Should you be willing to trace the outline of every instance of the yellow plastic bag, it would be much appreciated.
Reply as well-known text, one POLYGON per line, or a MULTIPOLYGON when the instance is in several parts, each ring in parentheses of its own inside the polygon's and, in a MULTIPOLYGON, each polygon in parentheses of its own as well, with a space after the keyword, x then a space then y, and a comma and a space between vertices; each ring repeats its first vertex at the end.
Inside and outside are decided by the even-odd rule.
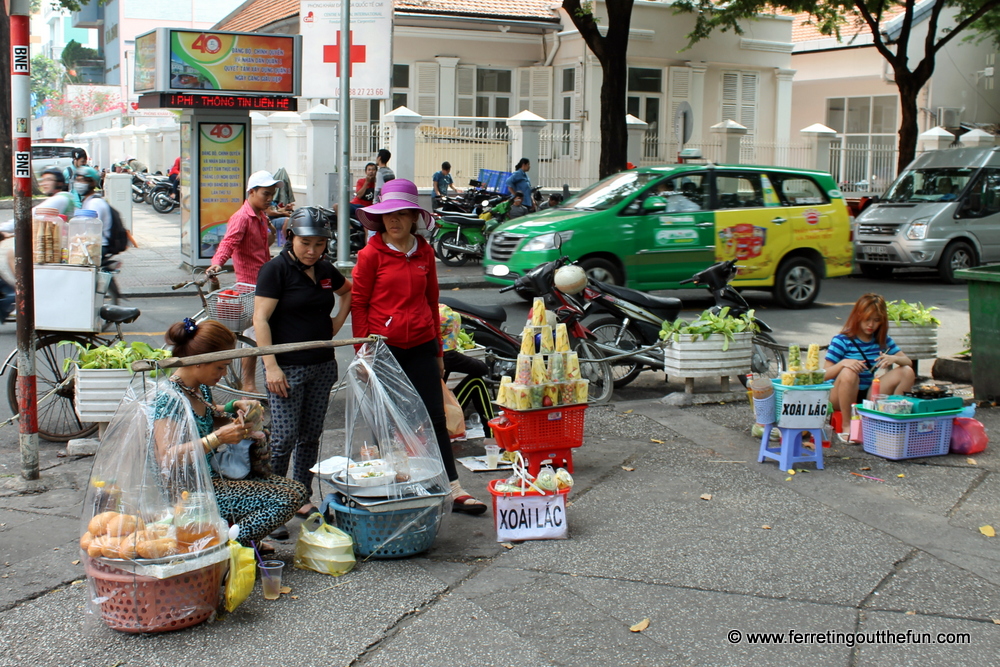
POLYGON ((253 548, 244 547, 234 540, 230 540, 228 544, 230 551, 230 566, 225 588, 225 607, 228 612, 234 611, 250 594, 254 588, 256 569, 253 548))
POLYGON ((302 522, 294 556, 294 567, 301 569, 307 569, 326 574, 338 576, 349 572, 355 565, 352 536, 326 523, 319 512, 315 512, 302 522))

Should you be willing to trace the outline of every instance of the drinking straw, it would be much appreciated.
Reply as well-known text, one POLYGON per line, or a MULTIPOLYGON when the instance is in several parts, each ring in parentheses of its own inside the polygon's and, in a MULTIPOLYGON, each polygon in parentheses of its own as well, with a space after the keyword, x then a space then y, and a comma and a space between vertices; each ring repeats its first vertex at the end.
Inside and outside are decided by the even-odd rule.
POLYGON ((876 481, 884 482, 886 480, 875 477, 869 476, 854 472, 850 472, 850 474, 864 478, 876 481))
MULTIPOLYGON (((258 559, 260 565, 263 566, 264 562, 255 542, 251 540, 251 544, 258 559)), ((265 568, 261 567, 262 575, 269 579, 271 576, 265 568)))

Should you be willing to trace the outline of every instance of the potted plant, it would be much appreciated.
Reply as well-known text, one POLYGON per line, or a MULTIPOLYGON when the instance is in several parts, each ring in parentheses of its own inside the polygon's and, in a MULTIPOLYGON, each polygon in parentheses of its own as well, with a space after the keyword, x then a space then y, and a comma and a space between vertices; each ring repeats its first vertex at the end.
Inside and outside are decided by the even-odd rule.
POLYGON ((66 372, 72 366, 76 366, 74 386, 74 405, 78 416, 85 422, 110 422, 114 415, 132 380, 131 364, 136 361, 148 359, 157 360, 170 356, 169 350, 153 348, 144 342, 127 343, 119 341, 111 345, 88 346, 72 341, 66 341, 62 344, 74 345, 77 349, 77 356, 64 361, 66 372))
POLYGON ((686 393, 693 392, 693 377, 721 377, 724 390, 728 389, 728 376, 748 373, 751 369, 752 339, 758 328, 753 318, 754 314, 752 310, 739 317, 729 316, 729 308, 725 307, 717 313, 707 310, 696 320, 690 323, 680 319, 670 322, 664 322, 659 337, 664 340, 665 370, 667 374, 686 378, 686 393))
POLYGON ((888 333, 903 352, 912 360, 937 358, 937 337, 940 320, 931 314, 936 308, 925 308, 921 302, 909 303, 904 300, 886 302, 889 321, 888 333))

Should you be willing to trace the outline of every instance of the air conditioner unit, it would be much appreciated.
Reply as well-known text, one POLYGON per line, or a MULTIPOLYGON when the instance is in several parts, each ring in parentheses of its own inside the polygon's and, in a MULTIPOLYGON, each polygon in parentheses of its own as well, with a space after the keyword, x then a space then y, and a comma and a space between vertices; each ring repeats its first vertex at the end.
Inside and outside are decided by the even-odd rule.
POLYGON ((937 111, 937 124, 942 127, 949 128, 956 128, 960 126, 961 108, 953 108, 939 107, 937 111))

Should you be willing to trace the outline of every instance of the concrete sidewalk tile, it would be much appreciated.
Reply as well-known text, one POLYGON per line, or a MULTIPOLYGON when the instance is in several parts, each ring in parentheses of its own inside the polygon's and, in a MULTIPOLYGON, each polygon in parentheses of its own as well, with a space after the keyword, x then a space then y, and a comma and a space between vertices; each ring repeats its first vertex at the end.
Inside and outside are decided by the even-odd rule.
POLYGON ((990 621, 984 622, 956 619, 938 616, 911 615, 889 612, 865 612, 857 630, 867 635, 881 631, 895 633, 909 633, 926 641, 922 634, 929 632, 931 643, 866 643, 858 648, 856 661, 852 664, 858 667, 907 667, 915 665, 996 665, 1000 649, 1000 629, 990 621), (941 639, 955 639, 954 633, 968 633, 967 643, 934 643, 939 633, 952 634, 950 638, 946 636, 941 639))

